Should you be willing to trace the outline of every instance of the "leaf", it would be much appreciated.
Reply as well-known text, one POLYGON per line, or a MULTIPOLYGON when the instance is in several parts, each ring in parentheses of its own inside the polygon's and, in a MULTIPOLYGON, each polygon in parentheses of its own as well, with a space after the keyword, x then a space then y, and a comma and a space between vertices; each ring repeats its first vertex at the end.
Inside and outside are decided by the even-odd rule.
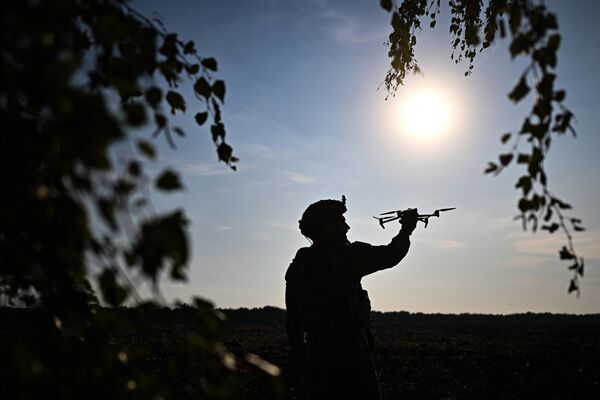
POLYGON ((186 70, 189 74, 194 75, 198 73, 199 71, 200 65, 198 64, 190 64, 192 65, 186 64, 185 69, 186 67, 186 70))
POLYGON ((225 136, 225 132, 224 125, 221 123, 216 123, 218 124, 213 124, 211 127, 212 138, 214 142, 217 142, 220 138, 220 140, 224 140, 225 136))
POLYGON ((166 191, 173 191, 182 189, 183 187, 178 173, 170 169, 167 169, 157 178, 156 183, 156 188, 166 191))
POLYGON ((562 102, 565 98, 566 97, 566 93, 565 90, 558 90, 554 92, 554 100, 558 102, 562 102))
POLYGON ((137 146, 141 153, 143 154, 150 159, 154 159, 156 156, 156 152, 153 145, 150 143, 144 140, 140 140, 137 142, 137 146))
POLYGON ((509 94, 508 96, 512 101, 516 103, 518 102, 529 93, 530 89, 526 82, 525 76, 522 76, 518 83, 509 94))
POLYGON ((556 51, 559 47, 560 46, 561 36, 560 34, 554 34, 548 38, 547 47, 552 49, 556 51))
POLYGON ((502 144, 503 144, 507 143, 510 139, 512 135, 509 131, 508 133, 503 134, 500 139, 502 144))
POLYGON ((125 301, 128 296, 128 291, 117 282, 115 271, 112 269, 106 269, 100 273, 98 277, 98 282, 103 298, 110 306, 114 307, 118 307, 125 301))
POLYGON ((183 137, 185 136, 185 132, 181 127, 177 126, 176 125, 173 129, 173 130, 178 136, 183 137))
POLYGON ((217 151, 219 159, 220 160, 229 163, 231 160, 232 153, 233 149, 229 145, 225 143, 222 143, 218 146, 217 151))
POLYGON ((208 116, 208 112, 200 112, 195 115, 195 120, 198 125, 201 126, 207 121, 208 116))
POLYGON ((380 3, 380 5, 385 11, 390 12, 391 12, 393 5, 392 1, 390 0, 381 0, 380 3))
POLYGON ((501 154, 499 157, 499 158, 501 165, 505 167, 506 166, 511 162, 513 158, 513 154, 511 153, 507 153, 505 154, 501 154))
POLYGON ((186 107, 186 106, 184 98, 177 92, 173 91, 169 91, 166 96, 166 99, 170 106, 171 106, 171 110, 172 114, 176 114, 176 110, 180 110, 185 113, 186 107))
POLYGON ((152 108, 156 108, 160 103, 162 99, 162 92, 159 88, 155 87, 150 87, 150 88, 146 90, 145 95, 146 100, 148 103, 152 108))
POLYGON ((529 154, 519 153, 517 159, 517 163, 522 164, 528 164, 530 161, 530 156, 529 154))
POLYGON ((582 278, 584 275, 584 260, 582 256, 580 259, 579 268, 577 270, 578 276, 579 274, 582 278))
POLYGON ((575 280, 576 279, 571 279, 570 284, 568 289, 568 293, 570 293, 578 290, 578 286, 575 280))
POLYGON ((551 234, 555 232, 560 226, 558 225, 560 224, 554 223, 550 225, 545 225, 540 229, 545 230, 549 230, 547 231, 551 234))
POLYGON ((559 256, 561 260, 574 259, 574 255, 568 250, 566 246, 563 246, 559 253, 559 256))
POLYGON ((515 186, 517 188, 522 188, 523 192, 523 195, 526 196, 530 191, 532 187, 532 181, 530 177, 525 175, 521 177, 520 178, 515 186))
POLYGON ((124 112, 126 116, 127 122, 130 126, 134 126, 134 127, 143 125, 147 119, 146 113, 146 109, 142 103, 136 102, 128 102, 122 106, 124 112))
POLYGON ((430 23, 430 28, 434 28, 436 24, 436 20, 432 20, 430 23))
POLYGON ((184 49, 184 54, 188 55, 191 54, 195 53, 195 44, 193 41, 189 41, 185 44, 184 49))
POLYGON ((133 176, 139 176, 141 173, 141 166, 139 162, 135 161, 130 161, 128 167, 128 173, 133 176))
POLYGON ((216 80, 212 87, 212 91, 216 97, 217 97, 222 101, 220 102, 224 102, 225 92, 226 88, 225 87, 225 82, 222 80, 216 80))
POLYGON ((199 77, 201 78, 197 79, 194 85, 194 91, 200 96, 204 96, 207 100, 210 96, 211 90, 211 87, 207 80, 203 77, 199 77))
POLYGON ((203 58, 201 62, 202 66, 212 71, 217 71, 217 63, 216 59, 212 58, 203 58))
POLYGON ((498 167, 495 163, 491 162, 489 162, 488 165, 489 166, 485 169, 484 174, 492 173, 493 172, 497 171, 498 167))

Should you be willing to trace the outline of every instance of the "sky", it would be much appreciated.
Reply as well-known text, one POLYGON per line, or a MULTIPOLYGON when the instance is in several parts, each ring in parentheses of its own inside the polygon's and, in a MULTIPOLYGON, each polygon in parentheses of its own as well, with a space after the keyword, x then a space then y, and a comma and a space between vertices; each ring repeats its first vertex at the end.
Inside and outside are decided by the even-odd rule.
POLYGON ((576 250, 587 260, 580 298, 566 293, 571 273, 557 255, 566 240, 562 234, 524 232, 516 221, 518 193, 513 186, 522 172, 514 166, 496 177, 482 174, 486 164, 507 150, 498 142, 501 133, 518 130, 531 104, 531 96, 517 106, 506 97, 525 67, 523 60, 510 60, 506 41, 495 44, 477 57, 473 74, 465 79, 466 64, 456 65, 451 61, 447 3, 434 30, 426 28, 419 34, 416 56, 424 75, 410 75, 395 97, 386 98, 385 89, 379 88, 390 65, 384 43, 390 31, 390 16, 379 7, 379 1, 250 0, 239 2, 137 0, 133 5, 148 16, 155 11, 180 38, 194 40, 201 55, 218 59, 218 77, 228 85, 223 116, 234 153, 241 159, 237 173, 218 162, 208 129, 195 127, 192 109, 178 121, 189 134, 174 151, 159 139, 161 157, 158 166, 171 166, 181 171, 187 189, 180 194, 154 198, 157 208, 183 207, 189 216, 193 253, 187 284, 162 283, 166 298, 187 301, 193 296, 207 297, 219 307, 284 306, 284 272, 299 248, 311 245, 298 231, 298 221, 308 205, 320 199, 347 197, 349 240, 385 245, 395 234, 399 225, 382 230, 372 216, 385 211, 417 207, 423 213, 444 207, 458 208, 414 231, 410 252, 397 267, 362 278, 375 310, 439 313, 516 313, 521 312, 592 313, 600 311, 600 218, 596 208, 600 192, 600 136, 597 131, 600 121, 600 80, 596 72, 600 54, 593 15, 599 15, 600 3, 592 1, 546 2, 558 15, 562 37, 556 86, 567 89, 566 104, 576 113, 578 138, 558 137, 546 163, 551 190, 575 207, 571 215, 582 218, 587 231, 574 235, 576 250), (448 121, 438 133, 425 138, 408 131, 403 110, 411 97, 424 90, 436 92, 448 107, 448 121))

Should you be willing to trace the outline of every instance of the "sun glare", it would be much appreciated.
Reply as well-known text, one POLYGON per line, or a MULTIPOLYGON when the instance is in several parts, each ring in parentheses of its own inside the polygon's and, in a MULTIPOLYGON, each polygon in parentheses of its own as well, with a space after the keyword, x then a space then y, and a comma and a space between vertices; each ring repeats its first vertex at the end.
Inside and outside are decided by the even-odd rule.
POLYGON ((420 137, 429 137, 437 134, 447 126, 448 118, 448 106, 445 100, 438 94, 431 91, 418 93, 408 99, 404 105, 403 120, 404 125, 409 132, 420 137))

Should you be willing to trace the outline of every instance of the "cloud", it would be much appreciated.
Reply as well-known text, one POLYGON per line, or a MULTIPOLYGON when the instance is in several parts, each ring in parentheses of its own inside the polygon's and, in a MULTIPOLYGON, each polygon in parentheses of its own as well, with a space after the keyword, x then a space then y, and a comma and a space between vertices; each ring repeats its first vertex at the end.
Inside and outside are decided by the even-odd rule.
POLYGON ((233 229, 231 226, 223 225, 225 226, 218 226, 216 229, 216 231, 220 232, 229 231, 233 229))
POLYGON ((442 240, 437 240, 434 242, 434 246, 438 248, 450 250, 460 248, 466 246, 466 243, 455 240, 445 239, 440 239, 442 240))
MULTIPOLYGON (((515 249, 517 253, 524 254, 547 256, 558 257, 558 253, 561 248, 567 244, 567 240, 565 236, 559 232, 552 235, 540 232, 542 234, 537 234, 533 237, 529 239, 520 240, 515 243, 515 249)), ((574 236, 574 245, 578 255, 582 256, 586 259, 591 260, 600 260, 600 231, 587 231, 574 236)))
POLYGON ((177 165, 178 170, 186 177, 202 177, 222 175, 227 175, 232 173, 230 169, 223 164, 211 164, 199 162, 182 162, 177 165))
POLYGON ((292 172, 286 172, 286 178, 290 181, 294 183, 302 184, 306 184, 315 182, 315 179, 309 176, 300 173, 292 172))

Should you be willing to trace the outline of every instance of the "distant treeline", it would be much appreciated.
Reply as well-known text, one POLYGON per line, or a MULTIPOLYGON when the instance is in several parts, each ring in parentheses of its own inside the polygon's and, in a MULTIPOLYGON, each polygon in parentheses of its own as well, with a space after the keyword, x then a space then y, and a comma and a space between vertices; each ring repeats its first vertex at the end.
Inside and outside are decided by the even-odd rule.
MULTIPOLYGON (((504 315, 490 314, 473 314, 469 313, 453 314, 443 314, 412 313, 407 311, 389 312, 372 311, 373 326, 385 327, 403 325, 412 325, 421 326, 453 324, 600 324, 600 314, 587 314, 583 315, 543 313, 525 313, 504 315)), ((259 308, 250 308, 221 309, 231 324, 283 325, 285 320, 285 310, 277 307, 268 306, 259 308)))
MULTIPOLYGON (((525 313, 504 315, 463 313, 459 314, 439 314, 413 313, 405 311, 391 312, 384 312, 372 311, 373 325, 377 327, 388 327, 404 325, 409 326, 424 326, 462 324, 570 324, 600 324, 600 314, 587 314, 583 315, 543 313, 525 313)), ((193 308, 186 306, 175 308, 132 308, 122 307, 115 309, 104 308, 100 312, 118 316, 134 324, 193 324, 198 320, 198 315, 193 308)), ((286 310, 276 307, 266 306, 257 308, 220 309, 229 325, 284 326, 286 310)), ((34 308, 12 308, 2 307, 0 311, 0 326, 7 328, 15 325, 22 327, 35 320, 40 311, 34 308)))

